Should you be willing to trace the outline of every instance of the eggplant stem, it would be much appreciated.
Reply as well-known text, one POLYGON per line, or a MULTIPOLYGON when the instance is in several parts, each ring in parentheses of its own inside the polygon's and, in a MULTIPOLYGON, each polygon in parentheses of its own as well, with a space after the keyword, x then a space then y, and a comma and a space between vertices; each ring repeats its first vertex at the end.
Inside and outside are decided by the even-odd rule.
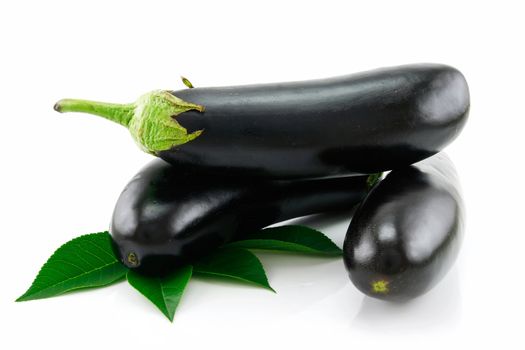
POLYGON ((141 149, 148 153, 156 155, 160 152, 191 141, 201 134, 202 129, 189 134, 186 129, 175 120, 176 116, 186 111, 195 110, 199 112, 204 112, 204 106, 185 101, 164 90, 156 90, 138 97, 136 102, 128 104, 118 104, 76 99, 65 99, 58 101, 53 108, 59 112, 81 112, 99 116, 117 123, 129 129, 132 136, 141 149))
POLYGON ((383 173, 381 172, 379 173, 370 174, 367 179, 367 190, 369 191, 378 183, 379 183, 383 175, 383 173))
POLYGON ((186 78, 182 76, 181 75, 181 79, 184 85, 191 89, 192 88, 194 88, 193 84, 186 78))
POLYGON ((79 112, 91 114, 99 116, 117 123, 127 128, 133 116, 135 107, 133 104, 117 104, 93 101, 77 99, 64 99, 59 101, 54 105, 54 109, 60 113, 71 112, 79 112))

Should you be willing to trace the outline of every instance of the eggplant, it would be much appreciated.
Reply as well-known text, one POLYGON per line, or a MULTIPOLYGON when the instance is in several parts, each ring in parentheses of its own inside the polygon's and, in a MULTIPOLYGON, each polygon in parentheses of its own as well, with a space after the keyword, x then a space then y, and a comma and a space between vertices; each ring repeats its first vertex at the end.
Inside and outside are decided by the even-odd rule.
POLYGON ((110 230, 118 255, 124 264, 131 268, 146 266, 155 271, 160 268, 190 262, 211 252, 217 247, 274 223, 292 218, 315 213, 350 208, 364 198, 374 177, 361 176, 298 180, 291 181, 281 180, 224 178, 217 176, 203 176, 181 168, 174 167, 162 160, 158 159, 152 161, 132 178, 118 198, 111 221, 110 230))
POLYGON ((142 96, 135 103, 120 105, 81 100, 65 99, 54 105, 58 112, 84 112, 99 115, 128 127, 134 139, 143 150, 159 157, 176 166, 192 169, 196 172, 226 175, 285 179, 370 174, 406 166, 435 154, 457 137, 466 122, 470 103, 468 85, 463 75, 455 68, 439 64, 415 64, 374 70, 351 75, 308 81, 225 87, 193 88, 175 91, 155 91, 142 96))
POLYGON ((453 165, 447 157, 441 153, 408 167, 394 170, 372 189, 357 209, 348 229, 343 248, 344 262, 352 282, 366 295, 389 301, 405 301, 419 296, 428 291, 440 281, 451 267, 458 254, 463 236, 464 222, 464 206, 460 193, 458 180, 453 165))

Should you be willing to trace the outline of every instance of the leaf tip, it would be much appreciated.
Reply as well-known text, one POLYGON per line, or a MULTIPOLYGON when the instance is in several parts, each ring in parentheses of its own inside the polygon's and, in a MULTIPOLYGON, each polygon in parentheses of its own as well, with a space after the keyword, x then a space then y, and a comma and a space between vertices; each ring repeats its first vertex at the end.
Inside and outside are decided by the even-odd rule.
POLYGON ((28 291, 25 292, 25 293, 18 297, 15 301, 16 302, 21 302, 28 301, 33 299, 30 294, 28 296, 28 291))
POLYGON ((165 309, 167 310, 161 310, 161 311, 172 324, 173 322, 176 309, 171 310, 165 309))

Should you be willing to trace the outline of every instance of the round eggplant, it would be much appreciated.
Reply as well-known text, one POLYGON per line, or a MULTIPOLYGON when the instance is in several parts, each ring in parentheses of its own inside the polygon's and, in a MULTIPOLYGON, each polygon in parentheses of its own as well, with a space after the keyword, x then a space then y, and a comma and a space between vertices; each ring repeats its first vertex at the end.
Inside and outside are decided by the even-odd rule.
POLYGON ((366 176, 331 178, 288 181, 221 178, 217 176, 201 176, 173 166, 161 160, 154 160, 145 167, 128 183, 116 203, 110 227, 110 232, 123 263, 132 268, 142 265, 158 266, 157 262, 173 264, 177 264, 203 256, 221 245, 274 223, 292 218, 315 213, 350 208, 364 198, 370 185, 366 176))
POLYGON ((459 71, 449 66, 438 64, 413 64, 318 80, 226 87, 193 88, 176 91, 155 91, 142 96, 135 103, 123 105, 68 99, 59 101, 54 108, 61 112, 84 112, 99 115, 128 127, 135 140, 144 151, 158 156, 172 164, 204 173, 212 172, 224 175, 276 178, 298 178, 364 174, 369 174, 406 166, 435 154, 457 137, 466 122, 470 103, 467 82, 459 71))
POLYGON ((464 223, 464 209, 458 186, 457 176, 450 160, 445 155, 439 154, 414 165, 392 171, 372 189, 358 208, 350 224, 344 243, 344 261, 351 280, 363 293, 376 298, 393 301, 403 301, 422 295, 438 283, 451 267, 457 256, 462 239, 464 223))

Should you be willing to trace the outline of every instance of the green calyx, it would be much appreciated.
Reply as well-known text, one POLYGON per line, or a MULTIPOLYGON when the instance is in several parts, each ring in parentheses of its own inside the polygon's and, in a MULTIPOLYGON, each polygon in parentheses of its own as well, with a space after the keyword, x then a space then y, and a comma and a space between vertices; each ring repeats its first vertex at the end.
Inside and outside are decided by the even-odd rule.
POLYGON ((367 186, 367 190, 370 191, 376 184, 380 182, 383 175, 382 171, 381 173, 377 173, 371 174, 367 177, 367 182, 366 180, 367 186))
POLYGON ((55 104, 54 109, 59 112, 82 112, 97 115, 120 124, 128 128, 133 138, 142 150, 148 153, 156 155, 157 153, 188 142, 198 137, 203 132, 200 130, 190 133, 176 121, 175 117, 184 112, 192 110, 203 112, 204 107, 181 99, 164 90, 156 90, 140 96, 135 103, 127 104, 118 104, 72 99, 64 99, 55 104))

